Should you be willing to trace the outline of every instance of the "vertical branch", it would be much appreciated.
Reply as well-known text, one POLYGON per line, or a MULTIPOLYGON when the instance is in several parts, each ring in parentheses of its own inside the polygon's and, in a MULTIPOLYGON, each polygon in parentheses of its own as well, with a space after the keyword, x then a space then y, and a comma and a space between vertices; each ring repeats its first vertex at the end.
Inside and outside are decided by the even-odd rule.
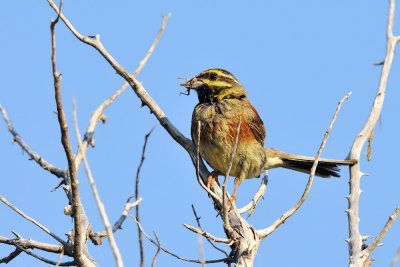
POLYGON ((74 162, 74 155, 71 148, 68 133, 68 129, 63 108, 61 93, 60 82, 61 74, 57 72, 56 63, 56 50, 55 31, 55 27, 60 18, 62 4, 62 0, 61 0, 58 15, 55 21, 52 20, 50 27, 51 31, 52 55, 51 57, 55 92, 55 98, 57 106, 57 114, 61 132, 61 140, 68 162, 68 174, 71 180, 72 198, 72 204, 74 224, 74 257, 79 267, 85 264, 82 259, 82 244, 81 246, 82 235, 80 210, 80 199, 78 189, 78 184, 74 162))
MULTIPOLYGON (((135 185, 135 196, 136 202, 139 198, 139 177, 142 166, 145 159, 145 152, 147 144, 148 139, 151 134, 157 126, 158 124, 157 122, 152 128, 145 136, 145 140, 143 146, 140 164, 139 165, 137 169, 135 185)), ((138 235, 140 251, 140 267, 144 267, 144 250, 142 232, 141 233, 139 226, 138 229, 138 235)), ((140 223, 139 205, 136 205, 136 220, 140 223)))
MULTIPOLYGON (((359 160, 362 148, 373 130, 381 113, 382 107, 384 100, 387 81, 393 59, 395 44, 399 41, 399 37, 393 36, 394 13, 395 7, 395 0, 389 0, 389 8, 387 32, 387 45, 386 54, 383 66, 378 90, 375 98, 368 118, 363 128, 357 136, 350 151, 349 157, 352 159, 359 160)), ((362 264, 367 258, 363 257, 362 250, 363 238, 359 231, 359 198, 361 193, 360 184, 360 179, 364 174, 360 170, 360 164, 358 163, 350 166, 350 182, 349 180, 350 194, 346 197, 348 200, 348 210, 345 211, 348 215, 349 235, 348 241, 349 245, 350 262, 348 266, 361 266, 362 264)))

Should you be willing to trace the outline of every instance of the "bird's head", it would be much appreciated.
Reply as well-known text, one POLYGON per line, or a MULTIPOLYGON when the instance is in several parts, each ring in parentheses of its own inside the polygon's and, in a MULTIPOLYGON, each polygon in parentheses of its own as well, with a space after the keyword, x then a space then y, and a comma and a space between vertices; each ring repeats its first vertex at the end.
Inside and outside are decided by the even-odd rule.
POLYGON ((181 85, 189 89, 193 89, 197 92, 199 101, 201 103, 215 103, 220 101, 224 99, 247 99, 247 94, 245 89, 237 80, 234 75, 227 71, 222 69, 211 69, 201 72, 200 74, 184 83, 181 83, 181 85))

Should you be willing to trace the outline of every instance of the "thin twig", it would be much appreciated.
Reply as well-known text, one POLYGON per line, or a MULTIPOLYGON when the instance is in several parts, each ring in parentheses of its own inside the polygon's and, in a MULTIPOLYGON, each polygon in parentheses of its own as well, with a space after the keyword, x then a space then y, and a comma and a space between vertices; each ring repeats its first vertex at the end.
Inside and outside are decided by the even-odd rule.
MULTIPOLYGON (((125 205, 122 213, 120 217, 116 223, 113 226, 112 230, 115 232, 120 229, 122 229, 122 225, 129 213, 131 209, 140 204, 143 199, 141 198, 140 198, 136 201, 134 203, 130 203, 130 200, 134 197, 129 197, 125 205)), ((102 240, 107 237, 107 235, 106 231, 102 231, 100 232, 90 232, 89 237, 94 244, 96 245, 100 245, 102 244, 102 240), (98 241, 95 237, 99 237, 98 241)))
POLYGON ((368 258, 372 252, 378 245, 391 227, 395 220, 396 220, 400 213, 400 207, 397 207, 396 209, 390 217, 389 215, 389 218, 387 222, 381 231, 371 244, 365 249, 363 250, 364 256, 365 254, 368 258))
MULTIPOLYGON (((139 198, 139 182, 140 172, 145 159, 145 153, 148 139, 153 131, 158 125, 158 121, 145 136, 145 138, 142 150, 141 160, 139 165, 137 169, 135 184, 135 197, 137 201, 139 198)), ((140 265, 138 266, 144 267, 144 258, 145 260, 144 254, 144 250, 142 234, 138 226, 138 237, 140 252, 140 265)), ((139 205, 136 205, 136 218, 139 223, 140 221, 139 205)))
MULTIPOLYGON (((18 248, 23 251, 27 254, 39 260, 52 265, 57 265, 57 262, 55 262, 51 260, 47 259, 36 254, 31 251, 24 248, 15 242, 14 246, 15 245, 18 248)), ((71 261, 67 262, 59 263, 58 266, 76 266, 76 265, 75 261, 71 261)))
POLYGON ((62 257, 63 259, 64 254, 64 250, 62 250, 57 261, 56 267, 60 266, 61 262, 62 257))
MULTIPOLYGON (((83 144, 82 145, 82 150, 85 154, 89 144, 93 144, 93 134, 97 125, 101 118, 105 109, 121 94, 122 94, 129 85, 129 83, 125 81, 121 87, 111 96, 102 103, 96 110, 92 112, 88 127, 84 136, 83 144)), ((169 12, 168 16, 164 17, 163 20, 162 25, 160 29, 151 46, 147 52, 145 56, 140 62, 136 70, 131 75, 135 77, 142 69, 148 60, 159 40, 161 36, 164 31, 171 14, 169 12)), ((78 150, 75 160, 75 166, 78 171, 79 167, 82 160, 82 156, 78 150)))
POLYGON ((149 50, 147 52, 145 56, 140 62, 137 68, 133 73, 132 76, 137 76, 137 75, 142 69, 153 52, 155 47, 157 44, 165 28, 168 21, 171 16, 171 12, 170 14, 169 12, 167 16, 163 16, 163 22, 161 27, 149 50))
MULTIPOLYGON (((230 158, 229 164, 227 169, 222 187, 223 194, 222 203, 223 218, 224 228, 227 232, 228 233, 228 237, 232 236, 234 231, 233 230, 229 222, 228 213, 228 208, 226 204, 226 200, 227 196, 226 189, 227 181, 233 164, 233 160, 236 153, 240 131, 241 121, 241 117, 239 117, 239 118, 236 131, 235 141, 233 149, 230 158)), ((231 207, 234 207, 234 203, 230 200, 231 207)))
POLYGON ((7 115, 6 111, 0 104, 0 110, 2 114, 3 118, 7 125, 9 131, 13 137, 13 140, 19 144, 19 145, 30 157, 33 160, 41 167, 45 170, 46 170, 58 177, 65 177, 65 170, 60 169, 49 163, 41 156, 32 150, 31 149, 22 139, 13 127, 13 126, 10 120, 7 115))
POLYGON ((395 267, 396 264, 400 256, 400 246, 397 250, 395 255, 390 266, 391 267, 395 267))
POLYGON ((348 99, 352 92, 349 92, 339 103, 336 109, 335 113, 325 134, 323 140, 315 158, 314 162, 312 166, 308 182, 305 191, 300 199, 291 209, 286 212, 277 220, 270 226, 262 230, 259 230, 260 238, 263 239, 274 231, 292 215, 299 209, 306 199, 309 193, 314 177, 319 158, 321 153, 324 148, 334 123, 340 110, 343 103, 346 99, 348 99))
POLYGON ((75 259, 80 266, 84 264, 82 257, 82 243, 84 242, 84 238, 82 234, 82 230, 80 208, 80 200, 78 188, 78 183, 74 161, 74 155, 72 151, 68 134, 68 128, 62 102, 60 80, 61 74, 57 72, 56 63, 56 50, 55 31, 55 27, 60 17, 61 13, 62 1, 60 1, 60 7, 58 11, 58 15, 56 20, 52 21, 50 26, 51 32, 52 54, 51 58, 53 75, 54 81, 55 97, 57 105, 57 115, 60 127, 61 135, 61 140, 68 163, 68 174, 71 180, 72 206, 74 225, 74 249, 75 259))
POLYGON ((155 235, 158 247, 156 252, 153 258, 152 265, 150 266, 154 267, 155 265, 156 260, 159 253, 161 249, 161 244, 159 239, 155 231, 156 230, 153 230, 153 234, 155 235))
MULTIPOLYGON (((211 239, 213 242, 217 242, 221 243, 230 244, 231 242, 231 240, 224 238, 218 238, 214 236, 209 233, 204 231, 203 229, 198 228, 185 224, 182 225, 187 228, 187 229, 191 231, 207 238, 207 239, 211 239)), ((225 252, 226 253, 225 251, 220 250, 221 252, 225 252)))
MULTIPOLYGON (((158 247, 160 247, 160 249, 174 257, 184 261, 201 264, 202 262, 202 261, 183 258, 177 255, 162 247, 155 241, 146 234, 141 225, 135 218, 135 217, 130 214, 129 214, 130 216, 136 223, 137 224, 144 235, 149 241, 158 247)), ((229 262, 232 260, 229 258, 222 258, 224 259, 212 260, 206 260, 205 262, 206 264, 211 263, 225 262, 229 262)))
POLYGON ((48 229, 32 218, 28 216, 20 210, 13 205, 6 199, 2 196, 0 194, 0 201, 1 201, 16 212, 20 215, 27 220, 31 222, 37 226, 52 237, 59 242, 65 247, 69 249, 71 249, 71 246, 62 239, 48 229))
MULTIPOLYGON (((205 236, 202 234, 211 245, 213 247, 217 250, 224 254, 227 258, 228 256, 227 252, 220 248, 215 245, 214 242, 216 242, 214 236, 211 237, 205 236), (210 240, 213 239, 213 241, 210 240)), ((198 217, 197 213, 193 204, 191 205, 192 209, 199 229, 204 232, 205 232, 203 229, 200 223, 200 217, 198 217)), ((206 232, 208 234, 210 233, 208 233, 206 232)))
POLYGON ((268 171, 266 170, 264 174, 264 176, 261 181, 261 184, 259 188, 253 197, 253 199, 245 206, 239 209, 238 210, 239 213, 242 214, 248 211, 249 211, 249 214, 246 219, 248 219, 250 215, 254 212, 259 201, 263 197, 267 187, 268 181, 268 171))
MULTIPOLYGON (((110 246, 114 255, 117 266, 122 267, 123 265, 122 257, 119 250, 113 234, 112 228, 105 209, 104 205, 101 200, 90 168, 85 153, 82 152, 82 156, 86 172, 98 209, 104 225, 106 230, 107 235, 109 239, 110 246)), ((77 118, 77 111, 76 102, 73 97, 73 112, 75 131, 78 142, 78 149, 82 150, 81 149, 82 144, 79 129, 77 118)))
POLYGON ((199 257, 201 262, 201 266, 204 267, 205 265, 205 255, 204 248, 203 244, 202 235, 199 234, 197 235, 198 239, 198 245, 199 257))

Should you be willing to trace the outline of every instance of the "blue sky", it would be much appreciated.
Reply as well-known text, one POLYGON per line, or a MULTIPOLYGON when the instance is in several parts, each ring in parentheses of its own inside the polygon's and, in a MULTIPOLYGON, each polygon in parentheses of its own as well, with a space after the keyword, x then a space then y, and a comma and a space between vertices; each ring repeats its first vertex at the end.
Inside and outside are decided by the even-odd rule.
MULTIPOLYGON (((388 1, 205 1, 89 1, 64 1, 63 12, 83 35, 99 34, 105 47, 122 66, 133 71, 146 52, 158 31, 162 21, 161 15, 173 13, 164 34, 138 79, 180 131, 189 137, 191 113, 197 102, 197 96, 180 96, 179 77, 192 77, 205 69, 217 67, 230 70, 247 89, 251 103, 259 112, 267 128, 266 146, 297 154, 315 155, 339 100, 352 90, 353 94, 344 104, 322 156, 326 158, 345 159, 356 136, 366 120, 378 85, 381 68, 372 64, 385 58, 388 1)), ((33 150, 58 167, 66 168, 66 161, 61 144, 57 119, 50 59, 50 19, 57 17, 45 1, 3 1, 0 5, 1 60, 0 103, 5 108, 17 131, 33 150)), ((183 257, 198 260, 197 236, 183 227, 183 223, 196 224, 191 208, 194 203, 204 229, 217 236, 224 237, 222 225, 207 195, 197 183, 194 169, 186 152, 159 125, 149 139, 146 160, 142 169, 140 185, 142 225, 148 234, 156 230, 164 247, 183 257)), ((275 232, 262 242, 254 266, 344 266, 348 264, 346 203, 344 196, 348 194, 348 170, 343 167, 341 179, 315 179, 310 195, 300 210, 275 232)), ((112 223, 120 217, 126 199, 134 193, 134 180, 145 135, 157 121, 146 107, 140 108, 140 100, 128 89, 105 112, 107 123, 98 126, 95 133, 96 148, 88 151, 87 156, 102 199, 112 223)), ((375 129, 371 162, 366 162, 365 149, 362 153, 361 170, 369 175, 361 180, 360 230, 363 235, 376 236, 399 203, 400 178, 397 169, 399 122, 400 57, 396 54, 387 85, 387 92, 381 118, 375 129)), ((67 203, 64 191, 49 192, 60 181, 37 166, 14 144, 5 124, 0 122, 0 193, 19 208, 61 236, 73 227, 72 220, 63 214, 63 208, 67 203)), ((85 132, 91 112, 122 84, 123 80, 94 49, 80 42, 60 22, 56 30, 58 71, 62 73, 62 94, 74 151, 78 145, 73 131, 72 96, 77 100, 80 131, 85 132)), ((257 229, 267 227, 299 199, 309 176, 286 170, 271 170, 266 195, 249 221, 257 229)), ((38 241, 56 243, 52 239, 4 205, 0 205, 0 236, 12 237, 11 230, 38 241)), ((128 219, 115 235, 126 266, 136 266, 139 262, 136 224, 128 219)), ((389 266, 400 243, 400 225, 397 221, 383 240, 384 246, 374 250, 375 266, 389 266)), ((79 170, 80 194, 93 228, 100 231, 103 227, 83 169, 79 170)), ((89 246, 91 253, 101 266, 114 266, 113 256, 106 241, 102 247, 89 246)), ((246 204, 259 186, 260 180, 254 179, 243 182, 238 191, 238 206, 246 204)), ((9 266, 48 266, 26 255, 20 255, 9 266)), ((158 266, 190 266, 162 252, 157 259, 158 266)), ((156 248, 145 239, 146 266, 150 266, 156 248)), ((205 259, 223 258, 222 254, 205 245, 205 259)), ((0 258, 8 255, 14 248, 0 244, 0 258)), ((395 33, 399 34, 400 9, 398 7, 395 33)), ((232 191, 234 181, 231 177, 228 190, 232 191)), ((55 261, 58 255, 48 255, 55 261)))

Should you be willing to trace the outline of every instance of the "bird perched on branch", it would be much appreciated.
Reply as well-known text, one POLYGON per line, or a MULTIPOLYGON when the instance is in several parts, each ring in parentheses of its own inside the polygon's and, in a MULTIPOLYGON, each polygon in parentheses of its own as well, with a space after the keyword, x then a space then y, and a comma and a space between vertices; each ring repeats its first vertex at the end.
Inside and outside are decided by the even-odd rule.
MULTIPOLYGON (((193 142, 197 145, 198 135, 198 126, 200 121, 200 139, 199 152, 213 170, 207 178, 206 183, 209 188, 215 179, 218 183, 217 176, 226 174, 235 143, 237 129, 240 117, 240 129, 237 144, 237 148, 229 175, 236 177, 234 181, 234 191, 231 199, 236 200, 237 188, 243 180, 258 177, 263 171, 274 168, 281 167, 307 173, 309 173, 315 158, 290 154, 271 148, 264 148, 266 133, 264 124, 256 110, 249 102, 246 90, 230 72, 222 69, 208 69, 195 77, 181 84, 189 90, 193 88, 197 93, 199 102, 194 108, 191 125, 191 134, 193 142)), ((339 177, 338 170, 338 165, 350 165, 356 162, 349 160, 338 160, 320 159, 315 174, 321 177, 339 177)))

